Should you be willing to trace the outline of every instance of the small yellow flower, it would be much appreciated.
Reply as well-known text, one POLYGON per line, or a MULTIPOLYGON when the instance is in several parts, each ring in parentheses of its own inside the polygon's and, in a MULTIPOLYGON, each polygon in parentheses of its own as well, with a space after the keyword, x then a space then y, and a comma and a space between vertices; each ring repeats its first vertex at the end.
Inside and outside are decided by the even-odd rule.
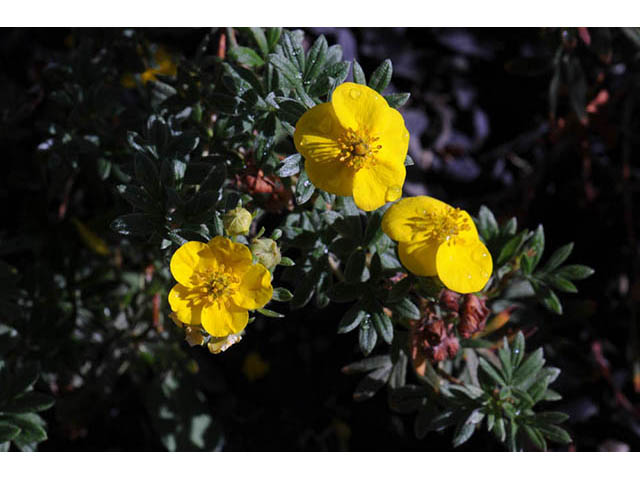
POLYGON ((305 159, 305 168, 310 180, 317 187, 339 196, 353 196, 356 205, 363 210, 370 211, 377 209, 389 201, 394 201, 401 197, 406 171, 404 164, 408 149, 409 135, 400 112, 390 107, 381 95, 369 87, 353 83, 344 83, 335 89, 331 101, 316 106, 304 113, 297 123, 294 135, 295 146, 305 159))
POLYGON ((174 254, 170 263, 170 269, 178 284, 173 287, 169 294, 168 300, 177 320, 183 324, 194 326, 201 325, 212 337, 223 337, 243 331, 248 322, 248 311, 263 307, 272 298, 271 274, 262 264, 253 264, 250 250, 244 245, 232 242, 226 238, 218 236, 206 243, 191 241, 184 244, 174 254))
MULTIPOLYGON (((169 53, 162 47, 158 47, 155 52, 153 57, 152 64, 145 71, 140 73, 140 80, 143 85, 150 81, 153 82, 157 81, 157 75, 172 76, 176 76, 177 72, 177 65, 169 53)), ((121 78, 121 84, 126 88, 135 88, 136 84, 135 75, 128 73, 121 78)))
POLYGON ((269 371, 270 367, 269 363, 264 360, 258 352, 250 352, 245 358, 242 370, 244 374, 250 382, 258 380, 266 376, 269 371))
POLYGON ((451 206, 432 197, 420 196, 403 199, 389 208, 383 217, 382 229, 391 238, 399 242, 398 251, 400 261, 411 272, 420 276, 437 276, 448 289, 461 293, 470 293, 479 291, 485 286, 491 275, 493 267, 491 254, 480 240, 473 221, 467 212, 451 206))

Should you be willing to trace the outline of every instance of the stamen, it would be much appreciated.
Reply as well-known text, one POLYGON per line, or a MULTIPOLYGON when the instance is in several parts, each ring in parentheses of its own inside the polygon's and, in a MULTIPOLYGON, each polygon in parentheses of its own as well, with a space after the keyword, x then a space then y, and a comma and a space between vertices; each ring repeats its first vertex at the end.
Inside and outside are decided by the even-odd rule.
POLYGON ((348 129, 345 133, 338 138, 337 142, 340 149, 340 153, 337 158, 341 162, 356 170, 366 167, 371 167, 376 165, 376 156, 382 147, 380 144, 374 144, 379 140, 379 136, 370 136, 367 132, 348 129))
POLYGON ((201 288, 204 296, 208 297, 210 301, 214 301, 223 296, 228 296, 233 294, 235 290, 235 284, 239 283, 239 279, 233 273, 229 268, 229 272, 225 266, 221 266, 217 271, 208 270, 200 275, 201 281, 201 288))
POLYGON ((468 222, 468 217, 462 215, 462 210, 448 206, 444 210, 436 213, 424 211, 424 217, 418 220, 419 225, 418 229, 421 233, 424 239, 428 241, 435 241, 439 244, 446 242, 450 245, 456 243, 458 235, 462 232, 472 229, 468 222))

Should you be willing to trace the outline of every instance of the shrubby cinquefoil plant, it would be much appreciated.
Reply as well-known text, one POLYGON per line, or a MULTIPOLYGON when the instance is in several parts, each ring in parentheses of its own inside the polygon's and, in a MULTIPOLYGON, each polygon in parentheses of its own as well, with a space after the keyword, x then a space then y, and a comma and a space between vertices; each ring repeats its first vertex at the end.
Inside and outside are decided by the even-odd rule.
MULTIPOLYGON (((254 320, 265 317, 288 323, 299 309, 322 309, 334 303, 343 311, 334 324, 338 334, 350 334, 362 357, 344 367, 343 372, 363 376, 355 386, 354 400, 366 400, 386 388, 391 410, 414 417, 417 438, 450 427, 454 447, 462 444, 481 428, 490 431, 509 450, 547 449, 547 442, 568 443, 571 437, 559 425, 567 416, 548 410, 548 403, 560 397, 550 387, 561 371, 545 365, 543 348, 528 352, 524 331, 545 314, 536 303, 555 315, 563 312, 558 292, 576 292, 573 281, 587 278, 593 271, 582 265, 565 265, 571 244, 546 256, 543 227, 519 230, 515 217, 499 224, 489 208, 469 212, 431 196, 402 197, 406 171, 414 163, 407 155, 410 135, 400 110, 410 94, 386 92, 392 76, 392 61, 385 61, 367 77, 358 63, 343 60, 341 49, 320 35, 305 52, 302 31, 249 28, 223 31, 228 44, 216 44, 208 34, 192 57, 169 55, 159 46, 146 42, 130 70, 111 74, 112 85, 140 95, 145 114, 131 119, 111 137, 86 134, 84 148, 107 152, 98 156, 103 182, 110 182, 127 205, 127 211, 112 220, 111 229, 129 239, 121 255, 146 256, 150 264, 130 282, 130 303, 140 288, 146 289, 155 301, 151 319, 123 320, 122 332, 146 326, 123 342, 127 352, 149 349, 168 351, 163 362, 150 363, 153 369, 169 371, 160 387, 163 392, 184 390, 194 397, 194 415, 206 415, 206 406, 173 366, 188 363, 188 355, 173 345, 176 337, 194 347, 225 355, 247 336, 261 335, 254 320), (515 304, 533 315, 519 316, 512 311, 515 304), (152 347, 140 347, 141 340, 153 335, 152 347), (163 317, 173 318, 163 329, 159 326, 163 317)), ((180 432, 162 437, 167 448, 181 448, 180 432)), ((57 137, 53 128, 49 154, 70 140, 57 137)), ((106 107, 92 118, 112 119, 116 115, 106 107)), ((0 398, 0 415, 16 400, 0 398)), ((14 428, 1 443, 21 438, 14 428)), ((108 75, 91 66, 86 75, 108 75)), ((131 31, 121 42, 135 42, 131 31)), ((76 112, 87 106, 78 102, 76 112)))

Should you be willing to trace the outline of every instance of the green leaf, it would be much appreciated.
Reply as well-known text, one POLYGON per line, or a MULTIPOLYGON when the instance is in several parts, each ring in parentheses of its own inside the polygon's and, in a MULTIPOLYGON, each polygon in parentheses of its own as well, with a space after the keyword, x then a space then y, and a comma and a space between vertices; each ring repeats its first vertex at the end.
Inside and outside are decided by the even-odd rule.
POLYGON ((523 270, 525 274, 530 274, 534 271, 540 260, 544 251, 545 242, 543 225, 539 225, 530 241, 529 241, 526 249, 523 255, 522 262, 523 270))
POLYGON ((37 363, 29 363, 17 372, 15 376, 12 380, 11 391, 11 396, 13 396, 21 394, 33 386, 39 377, 39 367, 37 363))
POLYGON ((281 266, 290 267, 295 265, 295 263, 291 258, 283 256, 279 264, 281 266))
POLYGON ((366 358, 350 364, 341 369, 342 373, 347 374, 352 374, 372 371, 386 368, 390 370, 392 367, 391 359, 389 355, 377 355, 372 357, 366 358))
POLYGON ((360 325, 361 322, 367 317, 367 313, 362 309, 361 303, 357 303, 347 310, 347 311, 343 316, 339 323, 337 333, 342 334, 347 333, 353 330, 360 325))
POLYGON ((275 46, 278 42, 281 36, 282 31, 282 27, 272 27, 267 29, 266 34, 268 45, 269 51, 272 51, 275 46))
POLYGON ((5 421, 0 420, 0 443, 2 443, 10 441, 17 437, 21 431, 21 429, 15 425, 12 424, 5 421))
POLYGON ((542 451, 546 451, 547 447, 546 442, 544 438, 540 432, 535 428, 525 424, 523 424, 522 427, 524 431, 532 442, 538 449, 542 451))
POLYGON ((0 412, 7 414, 25 413, 42 411, 52 407, 55 402, 53 398, 47 395, 40 393, 31 391, 13 399, 10 403, 0 406, 0 412))
POLYGON ((411 166, 415 164, 415 163, 411 156, 407 155, 405 159, 404 165, 407 166, 411 166))
POLYGON ((570 293, 576 293, 578 290, 576 286, 569 280, 559 275, 555 274, 548 274, 545 279, 551 286, 563 292, 570 293))
POLYGON ((527 231, 522 231, 517 235, 512 238, 504 245, 500 251, 496 264, 498 267, 506 263, 512 259, 524 241, 527 231))
POLYGON ((479 357, 479 365, 482 370, 498 384, 502 386, 506 385, 505 381, 495 368, 486 360, 482 357, 479 357))
POLYGON ((284 159, 280 167, 276 172, 277 176, 284 178, 292 176, 300 172, 302 161, 302 157, 300 154, 296 153, 284 159))
POLYGON ((372 321, 379 335, 387 344, 391 344, 393 337, 394 332, 393 327, 392 321, 383 311, 378 311, 373 313, 372 317, 372 321))
POLYGON ((413 320, 417 320, 421 318, 421 313, 418 307, 408 298, 404 296, 399 302, 392 305, 392 310, 402 318, 405 318, 413 320))
POLYGON ((558 424, 564 422, 570 418, 567 414, 563 412, 553 411, 546 411, 548 412, 543 412, 536 414, 535 419, 536 423, 558 424))
POLYGON ((358 84, 365 85, 366 85, 366 78, 363 70, 359 63, 355 60, 353 62, 353 74, 354 82, 358 84))
POLYGON ((366 227, 363 240, 363 244, 368 246, 377 242, 382 234, 381 226, 382 220, 382 212, 376 211, 370 214, 366 227))
POLYGON ((260 51, 263 58, 266 58, 270 51, 269 43, 263 29, 258 27, 249 27, 249 31, 250 31, 254 40, 260 51))
POLYGON ((372 74, 368 84, 369 87, 381 93, 389 84, 391 80, 393 71, 392 64, 391 60, 386 59, 372 74))
POLYGON ((361 283, 349 284, 343 282, 334 284, 329 292, 329 295, 332 300, 338 303, 343 303, 352 301, 357 299, 361 297, 365 292, 364 284, 361 283))
POLYGON ((484 240, 488 242, 492 239, 497 235, 499 231, 498 224, 493 213, 492 213, 490 209, 483 205, 479 208, 478 221, 478 229, 480 233, 484 240))
POLYGON ((408 101, 410 97, 410 93, 406 92, 404 93, 396 93, 385 95, 384 97, 391 108, 396 108, 396 109, 401 107, 408 101))
POLYGON ((553 425, 539 425, 538 429, 543 436, 552 441, 557 443, 568 444, 572 442, 571 438, 567 431, 560 427, 553 425))
POLYGON ((561 316, 563 310, 559 299, 553 290, 546 287, 537 286, 533 288, 535 289, 538 300, 549 310, 561 316))
POLYGON ((290 301, 293 297, 293 295, 288 289, 281 287, 279 287, 274 289, 272 299, 279 302, 286 302, 290 301))
POLYGON ((354 250, 349 257, 344 271, 345 279, 348 283, 353 283, 360 282, 365 268, 366 258, 364 250, 354 250))
POLYGON ((372 351, 376 345, 378 336, 377 332, 372 323, 370 319, 365 319, 360 323, 359 336, 359 343, 360 349, 364 356, 368 356, 372 351))
POLYGON ((136 154, 134 160, 134 166, 136 178, 152 197, 158 197, 160 190, 160 179, 159 172, 155 164, 147 155, 141 154, 136 154))
POLYGON ((542 399, 545 401, 557 401, 562 400, 562 396, 557 392, 551 389, 547 389, 542 399))
POLYGON ((325 65, 328 47, 325 37, 321 34, 316 40, 308 52, 305 71, 303 76, 305 81, 307 81, 316 78, 324 65, 325 65))
POLYGON ((456 448, 465 443, 474 433, 476 424, 469 421, 475 413, 474 411, 466 422, 461 423, 457 426, 453 436, 453 447, 456 448))
POLYGON ((504 374, 507 384, 510 383, 513 369, 511 361, 511 352, 509 348, 507 338, 503 336, 503 348, 498 350, 498 355, 502 365, 502 371, 504 374))
POLYGON ((278 312, 273 311, 269 309, 263 308, 262 308, 255 310, 258 312, 263 315, 267 317, 274 318, 284 318, 285 315, 282 314, 278 312))
POLYGON ((302 75, 293 63, 289 59, 279 53, 269 54, 269 61, 278 71, 287 82, 293 87, 302 84, 302 75))
POLYGON ((356 401, 363 401, 372 398, 387 382, 391 372, 391 368, 385 367, 373 371, 369 373, 359 382, 354 391, 353 398, 356 401))
POLYGON ((350 64, 350 62, 342 61, 333 64, 325 68, 318 76, 312 85, 309 90, 309 94, 315 97, 322 97, 328 94, 333 86, 333 88, 343 82, 348 75, 350 64))
POLYGON ((280 119, 291 124, 291 125, 295 125, 299 119, 307 110, 304 104, 296 100, 292 99, 278 99, 279 109, 277 113, 280 119))
POLYGON ((297 67, 297 71, 301 73, 305 71, 305 67, 306 61, 304 51, 302 45, 297 37, 291 32, 287 30, 284 30, 281 43, 285 53, 291 62, 297 67))
POLYGON ((309 179, 305 169, 303 170, 298 179, 296 186, 296 201, 298 205, 302 205, 308 201, 311 197, 315 191, 315 187, 309 179))
POLYGON ((522 331, 518 331, 513 344, 512 357, 512 363, 514 368, 518 368, 521 362, 525 355, 525 339, 524 335, 522 331))
POLYGON ((543 273, 547 273, 553 271, 558 267, 567 259, 573 249, 574 243, 572 242, 557 249, 552 255, 544 266, 539 270, 543 273))
POLYGON ((522 387, 522 385, 536 375, 544 365, 545 361, 543 357, 543 350, 541 347, 527 356, 523 363, 518 367, 513 376, 513 385, 517 387, 522 387))
POLYGON ((44 422, 40 416, 34 413, 27 413, 25 414, 15 415, 11 417, 12 423, 19 427, 21 430, 20 434, 14 439, 14 441, 20 449, 23 449, 31 444, 41 442, 47 439, 47 434, 43 427, 44 426, 44 422))
POLYGON ((145 236, 153 232, 155 228, 148 215, 139 213, 134 213, 121 216, 115 219, 110 226, 112 230, 122 235, 145 236))
POLYGON ((559 269, 556 273, 570 280, 582 280, 587 278, 593 274, 594 270, 588 266, 575 264, 577 265, 571 265, 565 266, 559 269))

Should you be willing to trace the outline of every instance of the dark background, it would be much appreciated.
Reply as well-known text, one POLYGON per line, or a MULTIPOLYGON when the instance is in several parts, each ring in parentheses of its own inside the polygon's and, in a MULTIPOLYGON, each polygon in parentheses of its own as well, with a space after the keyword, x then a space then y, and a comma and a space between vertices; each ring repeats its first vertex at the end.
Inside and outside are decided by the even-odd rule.
MULTIPOLYGON (((580 293, 562 296, 565 316, 542 315, 537 333, 528 340, 528 350, 544 344, 548 364, 563 369, 555 388, 565 397, 556 407, 572 416, 566 426, 575 442, 569 449, 640 448, 640 359, 636 312, 640 294, 637 236, 639 222, 635 202, 640 187, 638 107, 640 48, 632 33, 616 29, 529 29, 307 28, 309 45, 319 33, 343 47, 345 60, 357 59, 368 74, 386 58, 393 60, 394 74, 390 90, 413 94, 402 111, 411 135, 410 154, 417 165, 409 167, 405 195, 430 194, 476 213, 481 203, 490 207, 500 219, 516 216, 521 227, 532 228, 543 222, 549 251, 575 240, 571 262, 590 265, 597 273, 579 285, 580 293), (557 87, 552 87, 556 52, 566 52, 581 68, 563 76, 557 87), (554 113, 549 98, 558 98, 554 113), (634 390, 634 365, 638 376, 634 390)), ((334 333, 344 305, 332 305, 321 311, 310 308, 289 314, 285 319, 257 320, 250 335, 223 355, 211 356, 206 350, 180 345, 186 358, 194 358, 200 367, 196 380, 225 440, 211 444, 229 450, 450 450, 450 432, 429 434, 422 442, 414 438, 411 416, 392 414, 383 391, 367 402, 355 403, 351 397, 357 378, 341 374, 341 367, 360 358, 353 336, 334 333), (263 378, 252 381, 242 372, 245 358, 254 351, 270 366, 263 378)), ((114 32, 98 30, 17 29, 0 31, 0 90, 2 173, 0 180, 2 258, 26 273, 20 284, 27 292, 37 291, 40 279, 82 264, 81 244, 67 223, 55 217, 67 173, 50 166, 47 175, 35 148, 46 138, 42 119, 51 115, 48 100, 52 85, 44 73, 50 61, 63 61, 74 47, 68 36, 93 38, 93 48, 113 49, 113 62, 125 62, 111 42, 114 32)), ((48 422, 49 440, 39 446, 41 450, 163 450, 149 411, 145 382, 129 372, 122 375, 96 376, 81 387, 56 391, 57 405, 42 415, 48 422)), ((120 241, 107 225, 122 209, 112 189, 82 170, 70 188, 68 210, 86 220, 112 245, 120 241)), ((144 29, 146 38, 190 58, 208 29, 144 29)), ((43 369, 69 376, 83 364, 80 353, 65 361, 42 357, 43 369)), ((490 434, 479 431, 460 450, 496 450, 501 448, 490 434)), ((43 328, 42 335, 65 346, 71 330, 61 325, 43 328)), ((124 259, 141 272, 146 262, 132 253, 124 259)), ((54 298, 39 303, 55 317, 54 298)))

